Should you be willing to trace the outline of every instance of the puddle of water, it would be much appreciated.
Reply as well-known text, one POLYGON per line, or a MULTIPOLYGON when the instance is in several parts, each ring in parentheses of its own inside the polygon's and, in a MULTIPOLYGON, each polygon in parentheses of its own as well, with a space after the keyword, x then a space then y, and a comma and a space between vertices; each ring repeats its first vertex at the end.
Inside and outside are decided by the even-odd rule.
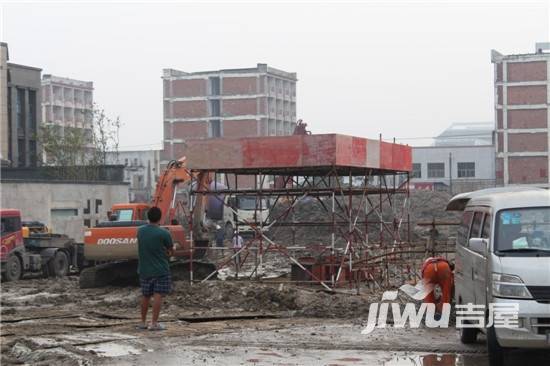
POLYGON ((382 365, 387 366, 486 366, 486 356, 480 355, 468 355, 446 354, 426 354, 422 355, 414 354, 409 355, 396 355, 387 360, 382 362, 382 365))
POLYGON ((57 336, 60 339, 62 339, 72 343, 89 342, 93 342, 105 340, 128 339, 133 339, 137 337, 123 333, 107 332, 89 332, 87 333, 65 334, 61 334, 57 336))
POLYGON ((142 351, 132 346, 118 343, 109 342, 107 343, 103 343, 84 346, 77 347, 86 351, 92 351, 96 352, 99 356, 108 357, 116 357, 130 355, 138 355, 142 353, 142 351))

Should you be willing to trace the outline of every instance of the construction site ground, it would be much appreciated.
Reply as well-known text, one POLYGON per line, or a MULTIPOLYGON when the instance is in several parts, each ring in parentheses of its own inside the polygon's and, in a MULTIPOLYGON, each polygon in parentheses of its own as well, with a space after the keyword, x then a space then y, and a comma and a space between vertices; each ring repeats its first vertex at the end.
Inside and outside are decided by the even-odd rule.
MULTIPOLYGON (((176 281, 174 293, 166 298, 161 318, 168 330, 157 332, 135 330, 139 321, 139 288, 134 286, 79 290, 77 276, 58 279, 26 279, 2 284, 1 313, 1 365, 18 364, 68 365, 136 365, 140 364, 173 365, 189 364, 256 365, 487 365, 487 357, 483 339, 471 346, 461 345, 456 329, 399 329, 395 328, 377 329, 369 335, 360 334, 366 323, 370 303, 379 301, 380 293, 366 291, 359 295, 345 292, 329 293, 316 286, 298 286, 291 284, 265 284, 243 280, 213 281, 191 285, 185 281, 176 281)), ((509 365, 530 364, 543 366, 545 354, 516 352, 507 360, 509 365)))

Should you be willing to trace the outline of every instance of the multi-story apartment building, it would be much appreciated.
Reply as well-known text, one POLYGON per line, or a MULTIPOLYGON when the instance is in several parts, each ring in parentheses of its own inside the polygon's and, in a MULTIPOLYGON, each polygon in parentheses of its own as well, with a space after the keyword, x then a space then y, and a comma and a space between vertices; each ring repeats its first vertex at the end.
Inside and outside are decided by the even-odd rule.
POLYGON ((549 144, 550 96, 549 82, 550 74, 550 43, 537 43, 535 53, 525 54, 503 55, 493 50, 491 59, 494 65, 495 109, 496 146, 496 177, 498 185, 526 184, 549 187, 550 183, 549 177, 550 163, 548 148, 549 144))
POLYGON ((2 83, 2 110, 0 114, 2 157, 5 165, 16 167, 36 166, 39 160, 38 130, 41 123, 40 105, 41 95, 40 79, 42 69, 8 62, 8 54, 7 43, 0 44, 2 58, 0 83, 2 83))
POLYGON ((92 128, 93 108, 93 83, 88 81, 83 81, 62 77, 45 74, 42 80, 42 118, 44 122, 51 125, 58 126, 63 130, 66 127, 70 127, 88 130, 92 128))
POLYGON ((163 69, 164 133, 164 150, 161 158, 164 162, 174 158, 178 158, 184 154, 185 140, 222 137, 238 137, 276 135, 288 135, 293 133, 296 120, 296 74, 275 69, 264 64, 258 64, 256 68, 230 69, 189 73, 172 69, 163 69))

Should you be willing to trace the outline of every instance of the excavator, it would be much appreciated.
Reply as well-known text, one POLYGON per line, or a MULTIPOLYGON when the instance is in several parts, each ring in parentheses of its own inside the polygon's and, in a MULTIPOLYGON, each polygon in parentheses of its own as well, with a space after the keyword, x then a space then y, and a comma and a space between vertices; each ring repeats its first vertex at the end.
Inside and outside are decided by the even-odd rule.
POLYGON ((145 203, 126 203, 113 205, 108 215, 108 221, 98 223, 95 227, 87 229, 84 234, 84 259, 93 265, 81 270, 79 282, 81 288, 102 287, 113 283, 137 281, 137 233, 138 227, 147 223, 147 210, 154 205, 162 210, 161 226, 170 231, 174 244, 174 252, 171 261, 172 272, 182 273, 186 276, 193 275, 197 278, 207 275, 215 270, 215 265, 202 260, 206 252, 209 242, 205 211, 207 196, 201 195, 196 197, 192 214, 192 223, 191 232, 188 241, 184 228, 176 217, 176 210, 177 206, 176 195, 178 186, 186 184, 190 186, 195 184, 197 189, 209 187, 210 178, 208 173, 192 173, 186 168, 185 157, 169 162, 158 182, 151 204, 145 203))

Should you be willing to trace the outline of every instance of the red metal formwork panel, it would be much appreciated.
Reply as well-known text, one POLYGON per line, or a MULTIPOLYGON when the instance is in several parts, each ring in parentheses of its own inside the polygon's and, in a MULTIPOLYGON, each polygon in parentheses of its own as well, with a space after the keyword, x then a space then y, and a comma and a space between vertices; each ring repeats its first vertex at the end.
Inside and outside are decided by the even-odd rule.
POLYGON ((302 153, 303 158, 302 161, 302 167, 334 166, 337 161, 337 154, 336 135, 301 135, 302 153))
POLYGON ((283 138, 279 137, 246 138, 241 140, 243 156, 243 166, 238 168, 260 168, 264 167, 268 168, 277 167, 300 167, 302 164, 302 136, 287 136, 283 138))
POLYGON ((367 160, 367 139, 356 137, 352 137, 351 146, 351 156, 350 165, 355 166, 366 166, 367 160))
POLYGON ((412 152, 410 147, 408 146, 397 144, 393 144, 392 151, 392 168, 390 168, 394 170, 405 171, 412 171, 412 152))
POLYGON ((225 167, 242 167, 244 164, 242 143, 237 139, 223 139, 196 140, 188 140, 185 152, 187 166, 192 169, 199 169, 216 170, 225 167))
POLYGON ((411 148, 407 146, 350 136, 331 134, 316 135, 280 136, 243 138, 228 138, 197 140, 188 140, 186 150, 188 166, 193 169, 214 170, 247 169, 260 169, 328 167, 335 166, 341 167, 364 168, 404 171, 410 171, 412 167, 412 159, 411 148))
POLYGON ((380 168, 383 169, 394 170, 393 167, 393 146, 394 144, 386 142, 381 141, 380 144, 380 162, 379 160, 380 168))

